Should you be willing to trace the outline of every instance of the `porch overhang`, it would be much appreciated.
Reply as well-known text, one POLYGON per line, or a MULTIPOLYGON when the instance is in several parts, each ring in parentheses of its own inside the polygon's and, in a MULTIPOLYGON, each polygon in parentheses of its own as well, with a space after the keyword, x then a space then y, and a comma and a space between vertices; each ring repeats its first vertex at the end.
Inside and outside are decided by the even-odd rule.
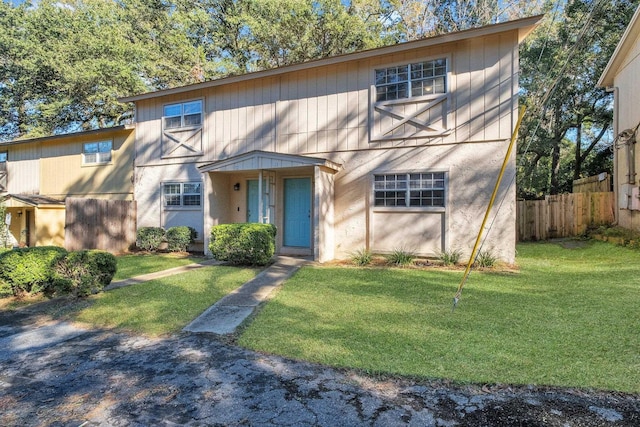
POLYGON ((8 194, 1 198, 7 208, 28 208, 32 207, 65 208, 65 201, 60 200, 45 196, 36 195, 8 194))
POLYGON ((335 173, 341 170, 342 166, 329 160, 321 158, 271 152, 256 150, 200 166, 198 169, 203 173, 216 172, 237 172, 255 170, 275 170, 279 169, 318 166, 325 168, 335 173))

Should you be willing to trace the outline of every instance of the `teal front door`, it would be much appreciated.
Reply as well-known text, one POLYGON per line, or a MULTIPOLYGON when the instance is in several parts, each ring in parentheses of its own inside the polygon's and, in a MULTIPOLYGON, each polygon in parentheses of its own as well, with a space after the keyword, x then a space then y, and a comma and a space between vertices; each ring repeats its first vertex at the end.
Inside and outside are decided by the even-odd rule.
POLYGON ((259 189, 258 180, 247 180, 247 206, 246 221, 249 223, 255 223, 259 222, 259 189))
POLYGON ((311 178, 291 178, 284 180, 284 215, 283 246, 311 248, 311 178))

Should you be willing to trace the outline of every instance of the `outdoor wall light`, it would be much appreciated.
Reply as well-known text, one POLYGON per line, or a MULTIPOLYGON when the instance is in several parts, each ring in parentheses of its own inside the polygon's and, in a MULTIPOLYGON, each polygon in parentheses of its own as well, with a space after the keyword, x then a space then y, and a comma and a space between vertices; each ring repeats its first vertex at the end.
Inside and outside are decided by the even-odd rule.
POLYGON ((239 191, 240 189, 240 183, 235 183, 233 187, 234 191, 239 191))
POLYGON ((18 217, 21 217, 22 215, 22 210, 18 210, 17 213, 18 217))

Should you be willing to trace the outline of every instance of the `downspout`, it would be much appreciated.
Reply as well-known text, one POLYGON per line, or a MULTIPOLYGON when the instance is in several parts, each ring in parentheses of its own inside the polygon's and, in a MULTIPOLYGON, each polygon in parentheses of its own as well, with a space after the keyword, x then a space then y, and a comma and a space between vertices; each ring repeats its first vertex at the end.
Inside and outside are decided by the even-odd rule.
MULTIPOLYGON (((614 139, 613 149, 614 159, 613 157, 614 167, 613 180, 614 202, 616 207, 614 210, 614 221, 612 225, 618 225, 619 217, 618 219, 619 193, 619 185, 618 174, 619 170, 618 163, 618 155, 615 141, 614 139)), ((619 87, 607 87, 605 92, 614 93, 613 130, 616 140, 619 132, 619 87)))

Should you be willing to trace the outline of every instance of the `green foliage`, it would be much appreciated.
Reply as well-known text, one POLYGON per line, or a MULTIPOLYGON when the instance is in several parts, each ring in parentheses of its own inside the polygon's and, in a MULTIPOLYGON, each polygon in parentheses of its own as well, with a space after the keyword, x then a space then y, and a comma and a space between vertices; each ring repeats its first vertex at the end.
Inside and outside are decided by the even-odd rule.
POLYGON ((455 249, 451 249, 438 252, 438 258, 445 266, 449 266, 456 265, 460 261, 462 254, 462 250, 453 248, 455 249))
POLYGON ((211 232, 211 241, 209 248, 216 259, 238 265, 265 265, 269 263, 275 251, 275 245, 276 227, 271 224, 247 223, 239 224, 223 224, 212 227, 211 232))
POLYGON ((194 241, 197 236, 196 230, 190 227, 184 226, 175 226, 177 227, 172 227, 167 230, 165 236, 166 240, 168 243, 168 250, 174 252, 186 252, 189 245, 194 241))
POLYGON ((612 172, 611 151, 612 94, 597 86, 597 82, 609 60, 637 5, 637 1, 619 0, 604 2, 589 0, 571 1, 557 11, 557 18, 543 21, 540 27, 525 40, 521 47, 520 63, 521 71, 520 85, 522 92, 521 103, 527 106, 528 110, 519 133, 518 197, 530 199, 539 198, 546 194, 554 194, 572 191, 572 180, 604 172, 612 172))
POLYGON ((395 265, 395 266, 404 267, 410 265, 416 257, 414 253, 401 248, 399 249, 394 249, 391 253, 386 255, 385 258, 388 264, 395 265))
POLYGON ((363 248, 353 253, 350 258, 353 264, 357 266, 365 266, 371 263, 373 259, 373 255, 371 251, 363 248))
POLYGON ((110 283, 117 269, 117 262, 115 256, 107 252, 94 250, 84 250, 71 252, 63 256, 59 257, 54 267, 54 274, 52 284, 48 293, 55 295, 65 295, 70 294, 75 297, 84 297, 101 291, 104 287, 110 283))
POLYGON ((160 244, 164 241, 165 237, 165 230, 160 227, 142 227, 137 230, 136 237, 136 245, 139 249, 153 252, 158 250, 160 244))
POLYGON ((0 252, 4 251, 8 245, 8 228, 6 224, 6 207, 3 200, 0 200, 0 252))
POLYGON ((5 252, 0 253, 0 281, 4 282, 4 287, 10 286, 13 295, 18 296, 28 293, 36 293, 44 291, 49 285, 53 277, 53 268, 59 257, 66 255, 67 251, 63 248, 50 246, 51 247, 42 246, 44 247, 20 248, 5 252))
POLYGON ((483 268, 492 268, 498 263, 499 259, 489 248, 485 250, 480 250, 477 255, 474 264, 476 267, 483 268))

